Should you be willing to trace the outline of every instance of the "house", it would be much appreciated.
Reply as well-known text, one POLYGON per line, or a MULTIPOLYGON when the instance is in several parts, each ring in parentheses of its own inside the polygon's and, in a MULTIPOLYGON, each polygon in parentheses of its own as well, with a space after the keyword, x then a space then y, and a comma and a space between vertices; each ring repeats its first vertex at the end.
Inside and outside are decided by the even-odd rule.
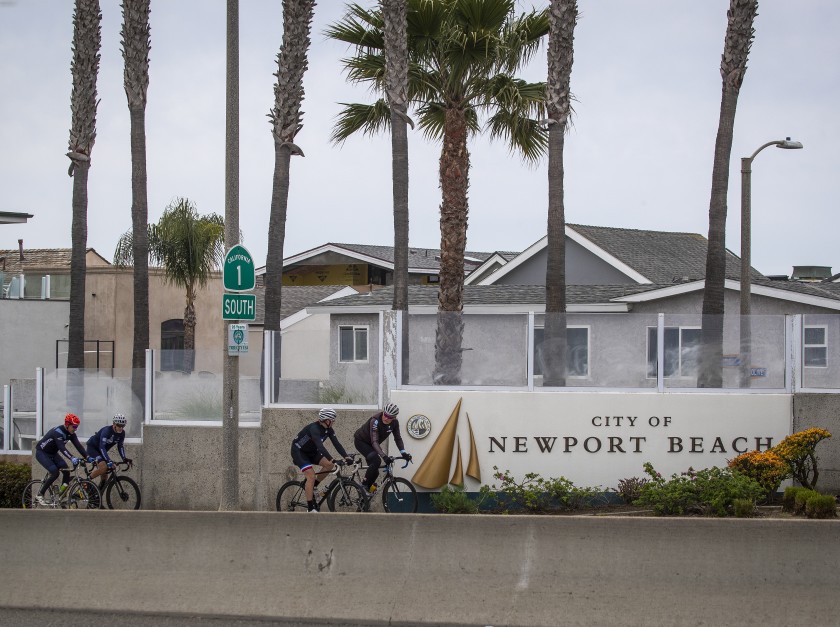
MULTIPOLYGON (((284 259, 283 286, 318 285, 384 286, 393 284, 394 248, 389 246, 354 244, 328 243, 284 259)), ((437 285, 440 265, 440 250, 410 247, 408 263, 409 284, 437 285)), ((475 252, 465 252, 465 272, 471 273, 493 257, 495 253, 475 252)), ((257 269, 257 276, 265 274, 265 266, 257 269)), ((505 253, 510 259, 517 253, 505 253)))

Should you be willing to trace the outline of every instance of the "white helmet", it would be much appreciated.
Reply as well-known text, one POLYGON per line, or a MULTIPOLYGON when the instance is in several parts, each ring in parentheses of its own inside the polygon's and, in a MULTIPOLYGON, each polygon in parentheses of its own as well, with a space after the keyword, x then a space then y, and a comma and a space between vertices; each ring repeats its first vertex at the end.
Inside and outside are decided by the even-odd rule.
POLYGON ((122 414, 119 413, 114 415, 113 420, 113 424, 124 426, 126 425, 127 421, 126 417, 122 414))
POLYGON ((319 420, 323 421, 326 420, 335 421, 337 416, 335 410, 327 407, 328 408, 322 408, 319 412, 319 420))
POLYGON ((399 407, 394 403, 387 403, 383 409, 383 413, 395 418, 399 413, 399 407))

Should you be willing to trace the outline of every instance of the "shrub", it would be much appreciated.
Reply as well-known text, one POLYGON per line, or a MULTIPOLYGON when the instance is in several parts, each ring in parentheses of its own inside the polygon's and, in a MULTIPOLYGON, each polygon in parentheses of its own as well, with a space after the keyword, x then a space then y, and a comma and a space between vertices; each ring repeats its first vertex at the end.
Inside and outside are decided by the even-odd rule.
POLYGON ((763 497, 764 489, 751 478, 731 470, 714 467, 697 471, 691 468, 686 472, 679 475, 675 474, 669 480, 665 480, 660 473, 656 472, 650 463, 645 463, 644 467, 651 480, 641 488, 641 495, 635 504, 652 509, 657 515, 675 515, 694 514, 724 516, 731 512, 734 499, 746 499, 755 501, 763 497))
POLYGON ((816 491, 804 488, 796 492, 794 504, 794 514, 804 514, 807 501, 813 496, 819 495, 816 491))
POLYGON ((463 487, 457 486, 451 487, 445 484, 439 493, 431 493, 430 498, 433 507, 437 510, 443 513, 458 514, 470 514, 477 513, 479 508, 477 503, 465 492, 463 487))
POLYGON ((750 451, 739 455, 728 462, 728 467, 751 478, 761 485, 765 492, 765 497, 769 496, 777 490, 782 481, 788 477, 791 472, 790 467, 786 461, 771 449, 766 451, 750 451))
POLYGON ((631 504, 640 497, 642 487, 647 483, 647 479, 636 477, 632 477, 619 480, 617 492, 626 504, 631 504))
POLYGON ((817 465, 818 459, 815 453, 815 448, 820 441, 830 438, 831 434, 827 430, 819 428, 811 428, 788 436, 771 450, 781 457, 790 467, 790 475, 794 478, 805 488, 815 489, 819 474, 817 465))
POLYGON ((749 518, 755 516, 756 512, 755 502, 749 499, 733 499, 733 512, 735 517, 742 518, 749 518))
POLYGON ((809 490, 800 486, 790 486, 785 488, 782 499, 782 510, 793 513, 795 512, 795 507, 796 497, 799 492, 809 490))
POLYGON ((504 506, 508 506, 512 509, 523 509, 533 513, 550 511, 558 509, 575 510, 592 504, 602 492, 602 487, 578 487, 564 477, 544 479, 538 473, 527 473, 521 482, 516 482, 508 470, 500 471, 494 466, 494 478, 502 484, 498 487, 494 484, 491 490, 498 490, 503 498, 504 506))
POLYGON ((0 507, 7 508, 14 508, 21 507, 23 490, 31 478, 32 470, 29 464, 9 462, 0 462, 0 507))
POLYGON ((837 506, 835 497, 831 495, 816 494, 809 497, 806 502, 805 509, 806 516, 810 519, 823 519, 836 517, 836 510, 837 506))

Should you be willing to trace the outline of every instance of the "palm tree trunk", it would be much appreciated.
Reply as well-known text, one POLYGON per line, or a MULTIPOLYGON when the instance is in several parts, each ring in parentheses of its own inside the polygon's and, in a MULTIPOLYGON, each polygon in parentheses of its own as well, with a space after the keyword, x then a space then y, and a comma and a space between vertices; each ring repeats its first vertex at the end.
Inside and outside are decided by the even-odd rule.
POLYGON ((467 127, 465 113, 460 109, 449 109, 445 112, 444 137, 439 170, 442 199, 440 211, 441 249, 439 300, 436 335, 434 383, 442 385, 459 385, 461 381, 462 345, 464 324, 462 320, 464 280, 464 259, 468 218, 469 156, 467 145, 467 127))
POLYGON ((75 164, 73 178, 71 239, 72 243, 70 277, 71 281, 70 293, 68 368, 73 369, 83 369, 85 365, 84 353, 85 331, 86 264, 88 190, 87 190, 89 167, 89 162, 75 164))
POLYGON ((402 357, 401 368, 403 385, 409 382, 409 357, 408 274, 409 232, 409 208, 408 204, 409 178, 407 123, 408 54, 407 45, 407 11, 406 0, 382 0, 382 13, 384 21, 387 94, 390 109, 392 161, 392 179, 394 230, 394 291, 392 308, 396 311, 403 311, 402 334, 399 339, 402 357))
POLYGON ((183 372, 188 373, 193 372, 195 360, 195 338, 196 314, 194 304, 194 300, 190 299, 185 307, 184 316, 184 349, 183 372))
POLYGON ((698 387, 722 387, 722 369, 725 268, 726 257, 725 232, 730 161, 738 96, 746 71, 749 52, 754 34, 753 25, 758 7, 758 0, 730 0, 730 7, 727 13, 728 22, 720 70, 722 78, 722 95, 718 129, 715 146, 709 214, 709 228, 701 339, 702 343, 698 379, 698 387))

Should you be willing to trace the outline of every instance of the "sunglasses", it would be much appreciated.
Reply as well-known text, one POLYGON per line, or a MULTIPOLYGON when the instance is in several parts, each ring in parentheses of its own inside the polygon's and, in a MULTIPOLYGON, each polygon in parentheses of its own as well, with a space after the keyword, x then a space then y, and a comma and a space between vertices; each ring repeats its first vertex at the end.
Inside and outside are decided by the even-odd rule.
POLYGON ((383 419, 386 420, 392 420, 396 417, 390 415, 386 413, 383 413, 383 419))

